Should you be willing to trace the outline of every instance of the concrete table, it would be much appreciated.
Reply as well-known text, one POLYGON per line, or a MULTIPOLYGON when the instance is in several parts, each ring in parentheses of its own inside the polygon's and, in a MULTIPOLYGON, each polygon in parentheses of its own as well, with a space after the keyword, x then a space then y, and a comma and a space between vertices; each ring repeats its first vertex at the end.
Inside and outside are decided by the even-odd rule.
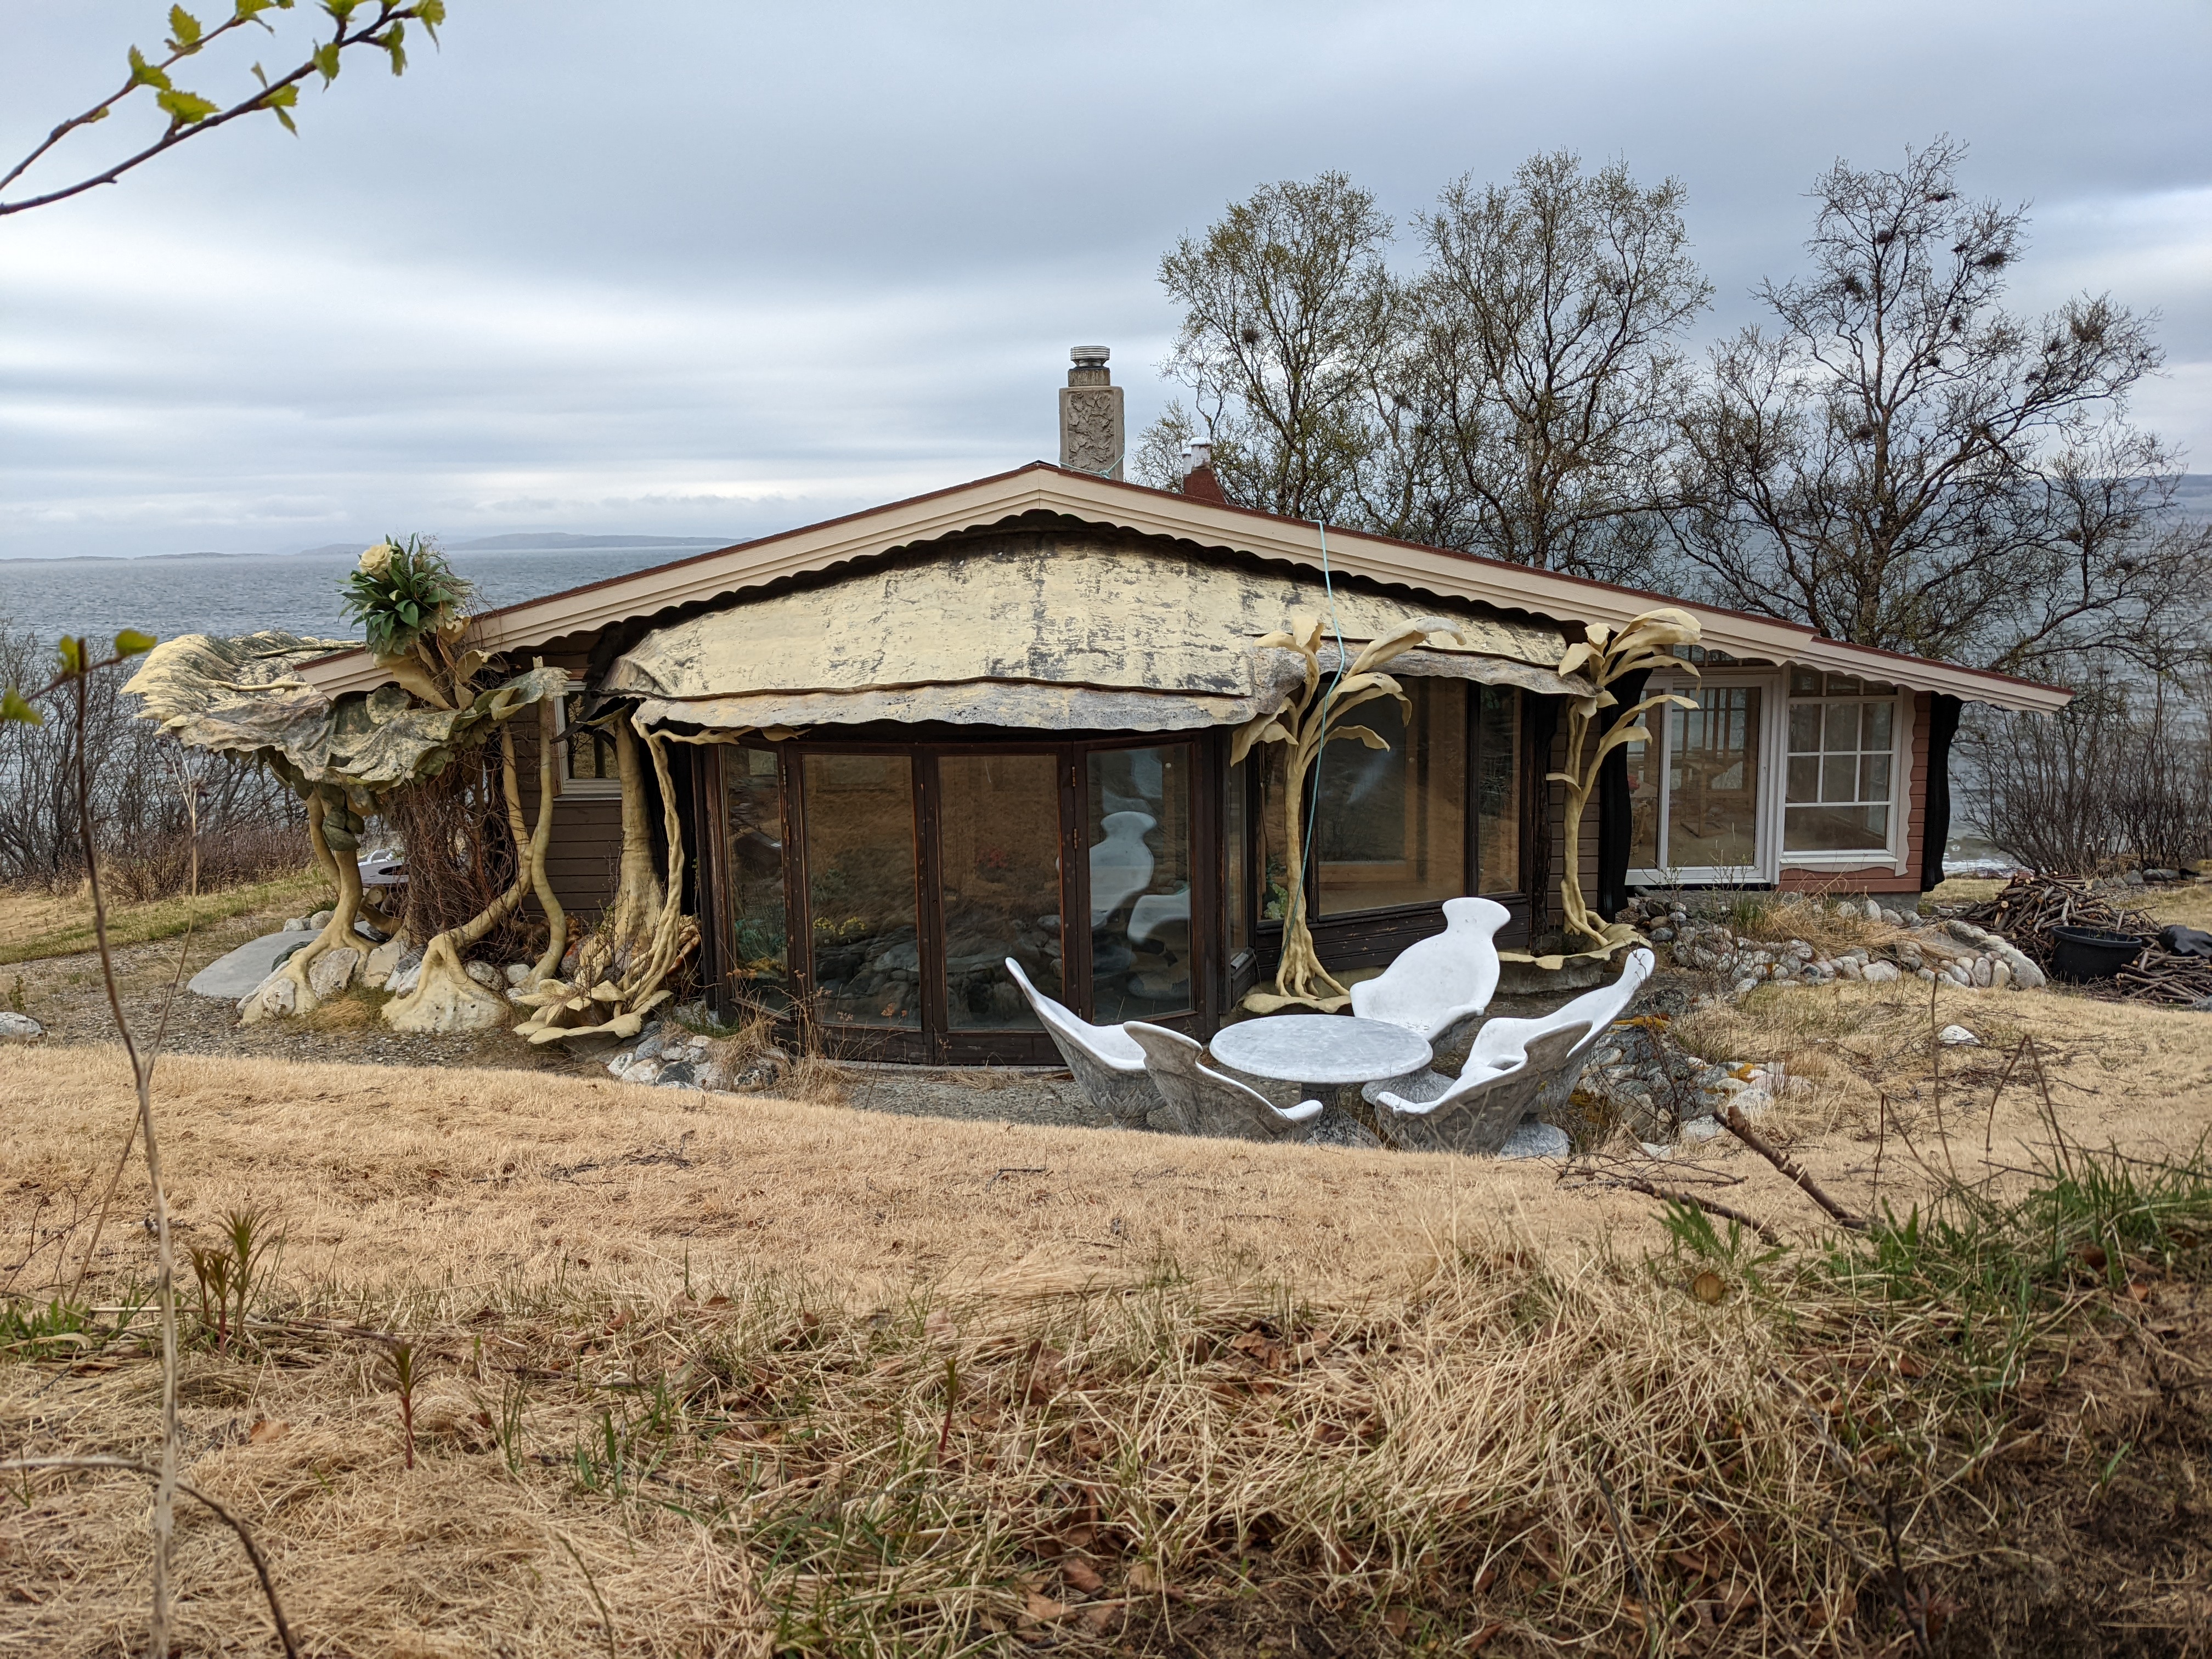
POLYGON ((1327 1088, 1406 1077, 1426 1068, 1433 1054, 1429 1042, 1406 1029, 1386 1022, 1330 1015, 1286 1015, 1257 1018, 1224 1028, 1208 1045, 1214 1059, 1228 1068, 1261 1077, 1297 1084, 1312 1094, 1327 1088))

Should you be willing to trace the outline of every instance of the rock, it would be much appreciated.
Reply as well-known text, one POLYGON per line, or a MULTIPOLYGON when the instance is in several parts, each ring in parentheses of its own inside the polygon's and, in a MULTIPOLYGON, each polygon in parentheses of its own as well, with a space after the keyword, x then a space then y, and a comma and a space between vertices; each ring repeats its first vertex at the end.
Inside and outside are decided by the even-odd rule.
POLYGON ((770 1054, 761 1057, 738 1072, 731 1078, 728 1087, 736 1092, 757 1092, 774 1087, 782 1080, 785 1068, 780 1055, 770 1054))
POLYGON ((310 963, 307 975, 310 988, 319 1000, 341 995, 352 983, 362 958, 362 953, 349 947, 338 947, 325 951, 310 963))
POLYGON ((1671 1158, 1674 1149, 1671 1146, 1649 1142, 1640 1142, 1641 1150, 1649 1157, 1655 1159, 1664 1160, 1671 1158))
POLYGON ((1990 988, 1992 984, 1992 959, 1986 956, 1976 957, 1971 970, 1974 985, 1979 988, 1990 988))
POLYGON ((1935 971, 1923 965, 1914 969, 1915 977, 1923 981, 1933 982, 1937 976, 1935 971))
POLYGON ((240 1016, 253 1015, 259 1018, 286 1018, 295 1013, 297 1001, 297 988, 294 980, 280 972, 272 972, 258 988, 239 1004, 240 1016))
POLYGON ((2012 984, 2012 974, 2009 966, 2002 958, 1990 958, 1990 984, 1993 988, 2007 988, 2012 984))
POLYGON ((2212 1012, 2212 995, 2195 1000, 2188 1006, 2195 1012, 2212 1012))
POLYGON ((1943 1046, 1981 1046, 1981 1039, 1972 1031, 1961 1025, 1954 1024, 1944 1027, 1938 1034, 1937 1042, 1943 1046))
POLYGON ((1649 932, 1649 937, 1652 942, 1662 944, 1672 942, 1676 937, 1675 931, 1670 927, 1661 926, 1652 927, 1649 932))
POLYGON ((2145 874, 2138 871, 2130 870, 2124 873, 2123 879, 2126 885, 2132 887, 2140 887, 2144 885, 2146 881, 2145 874))
POLYGON ((326 908, 313 914, 306 919, 304 926, 310 931, 319 932, 333 920, 334 911, 326 908))
POLYGON ((679 1030, 665 1025, 657 1026, 639 1042, 633 1052, 639 1060, 655 1059, 670 1045, 672 1039, 680 1042, 684 1034, 679 1030))
POLYGON ((506 964, 503 971, 506 982, 512 987, 520 987, 532 970, 533 964, 520 963, 506 964))
POLYGON ((0 1011, 0 1042, 29 1041, 42 1037, 46 1030, 39 1022, 24 1014, 9 1011, 0 1011))
POLYGON ((246 942, 204 968, 188 982, 187 989, 204 997, 235 1003, 252 995, 285 960, 308 944, 312 937, 303 928, 270 933, 246 942))
POLYGON ((2182 871, 2171 868, 2151 868, 2141 872, 2144 881, 2151 883, 2179 883, 2184 878, 2182 871))
POLYGON ((307 917, 296 917, 286 920, 283 923, 282 931, 288 933, 296 933, 307 931, 309 924, 307 917))
POLYGON ((620 1075, 624 1082, 648 1085, 657 1082, 661 1069, 659 1061, 652 1060, 638 1060, 633 1057, 632 1062, 620 1075))
MULTIPOLYGON (((1564 1129, 1533 1118, 1519 1125, 1510 1133, 1498 1155, 1501 1159, 1565 1158, 1571 1155, 1571 1141, 1564 1129)), ((1370 1133, 1367 1144, 1378 1144, 1370 1133)))
POLYGON ((409 948, 404 939, 395 938, 369 951, 364 965, 362 977, 363 983, 374 988, 383 988, 393 973, 409 955, 409 948))
POLYGON ((357 919, 353 925, 353 932, 374 945, 382 945, 392 937, 365 921, 357 919))
POLYGON ((1881 909, 1877 902, 1871 898, 1867 898, 1860 908, 1860 913, 1867 921, 1878 921, 1881 920, 1881 909))
POLYGON ((1835 965, 1838 973, 1846 979, 1857 980, 1865 977, 1865 968, 1856 960, 1848 957, 1838 960, 1835 965))
POLYGON ((669 1087, 690 1087, 701 1086, 699 1080, 699 1067, 688 1059, 659 1063, 656 1086, 669 1087))
POLYGON ((1881 983, 1896 982, 1902 977, 1901 971, 1896 963, 1881 961, 1869 963, 1861 971, 1861 976, 1866 982, 1881 983))
POLYGON ((492 964, 477 961, 470 961, 464 965, 464 971, 471 981, 488 988, 498 988, 504 983, 501 970, 492 964))
POLYGON ((1879 920, 1887 925, 1893 927, 1903 927, 1903 917, 1896 911, 1883 908, 1879 914, 1879 920))

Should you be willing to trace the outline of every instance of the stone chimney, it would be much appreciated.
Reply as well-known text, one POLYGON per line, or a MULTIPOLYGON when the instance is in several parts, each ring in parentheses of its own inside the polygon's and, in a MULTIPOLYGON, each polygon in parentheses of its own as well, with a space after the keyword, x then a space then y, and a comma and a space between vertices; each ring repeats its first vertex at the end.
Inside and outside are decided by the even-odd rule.
POLYGON ((1074 366, 1068 374, 1067 386, 1060 392, 1060 465, 1072 470, 1117 479, 1124 477, 1124 421, 1122 389, 1112 384, 1107 364, 1110 351, 1104 346, 1076 346, 1070 351, 1074 366))

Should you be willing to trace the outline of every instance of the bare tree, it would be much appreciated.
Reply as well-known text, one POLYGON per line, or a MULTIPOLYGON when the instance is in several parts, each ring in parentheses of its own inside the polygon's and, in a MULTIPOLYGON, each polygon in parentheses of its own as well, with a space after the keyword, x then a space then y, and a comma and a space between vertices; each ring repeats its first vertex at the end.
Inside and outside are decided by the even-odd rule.
POLYGON ((1421 222, 1430 266, 1418 289, 1420 326, 1418 405, 1435 435, 1424 458, 1434 465, 1430 514, 1442 543, 1540 568, 1624 580, 1644 574, 1660 533, 1655 514, 1664 505, 1690 374, 1677 343, 1711 293, 1688 250, 1680 181, 1641 187, 1621 161, 1586 174, 1577 156, 1562 151, 1528 158, 1508 185, 1456 180, 1421 222))
POLYGON ((2178 466, 2154 438, 2126 424, 2128 392, 2160 362, 2148 320, 2104 296, 2081 296, 2033 321, 2002 309, 2007 273, 2025 249, 2025 211, 1961 198, 1955 184, 1965 147, 1941 139, 1893 170, 1859 170, 1840 161, 1818 182, 1809 275, 1759 289, 1775 326, 1748 329, 1713 352, 1711 386, 1686 422, 1696 507, 1674 519, 1680 549, 1719 601, 1808 623, 1830 637, 2024 672, 2087 648, 2186 654, 2201 586, 2212 568, 2212 533, 2175 527, 2162 514, 2178 466))
POLYGON ((1358 499, 1358 477, 1376 447, 1370 418, 1381 362, 1393 332, 1400 296, 1382 259, 1393 224, 1344 174, 1329 172, 1310 183, 1285 182, 1263 186, 1198 239, 1185 236, 1161 261, 1159 281, 1186 313, 1167 372, 1193 393, 1195 414, 1172 407, 1164 422, 1176 431, 1140 441, 1146 477, 1200 428, 1213 446, 1212 465, 1231 501, 1292 516, 1340 521, 1358 499))
POLYGON ((1194 407, 1174 404, 1138 443, 1137 476, 1172 487, 1183 446, 1204 437, 1224 492, 1238 503, 1551 568, 1614 577, 1640 574, 1658 537, 1687 374, 1676 343, 1710 293, 1688 252, 1680 183, 1640 187, 1620 163, 1587 174, 1576 155, 1534 156, 1503 186, 1456 181, 1419 222, 1425 264, 1401 278, 1384 262, 1393 225, 1342 173, 1267 186, 1163 259, 1160 279, 1186 314, 1168 373, 1192 390, 1194 407))

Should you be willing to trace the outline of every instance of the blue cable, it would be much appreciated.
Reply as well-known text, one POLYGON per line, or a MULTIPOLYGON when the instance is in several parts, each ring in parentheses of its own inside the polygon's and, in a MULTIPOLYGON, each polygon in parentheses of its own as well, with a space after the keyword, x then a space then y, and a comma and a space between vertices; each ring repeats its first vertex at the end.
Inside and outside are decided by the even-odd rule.
POLYGON ((1324 740, 1316 749, 1310 770, 1308 838, 1310 845, 1318 822, 1318 796, 1322 767, 1326 748, 1328 712, 1346 669, 1346 652, 1334 599, 1333 579, 1327 545, 1325 520, 1316 519, 1329 623, 1337 648, 1337 663, 1329 685, 1323 696, 1322 725, 1324 740))

